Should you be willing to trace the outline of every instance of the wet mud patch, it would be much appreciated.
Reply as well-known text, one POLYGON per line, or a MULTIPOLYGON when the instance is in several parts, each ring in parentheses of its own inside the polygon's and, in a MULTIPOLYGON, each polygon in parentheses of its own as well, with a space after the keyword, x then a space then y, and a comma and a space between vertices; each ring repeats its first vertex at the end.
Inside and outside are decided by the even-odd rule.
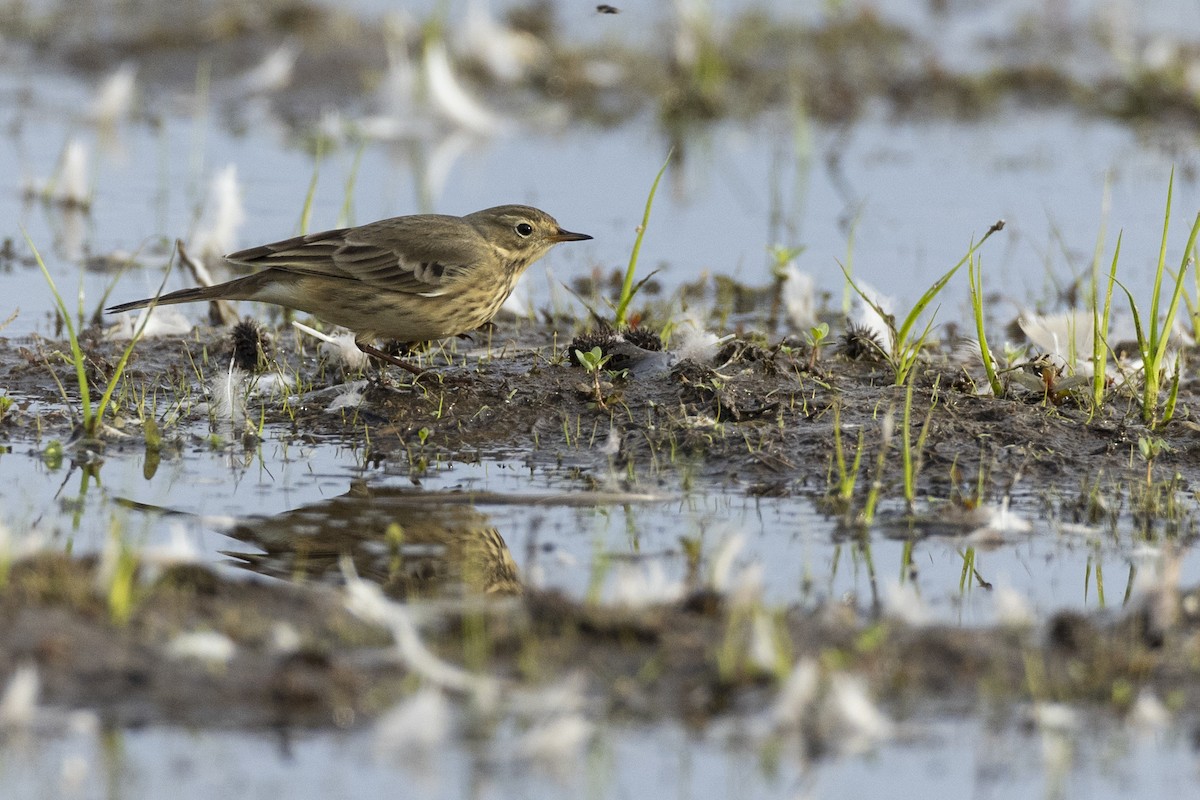
MULTIPOLYGON (((1126 504, 1132 493, 1162 491, 1187 495, 1199 476, 1196 385, 1181 386, 1173 423, 1154 431, 1142 422, 1137 402, 1116 393, 1102 409, 1088 409, 1082 401, 1023 391, 1007 399, 978 395, 966 368, 935 354, 914 373, 911 402, 886 365, 829 351, 816 359, 804 348, 734 337, 702 361, 620 343, 613 361, 590 373, 576 361, 573 346, 555 345, 551 330, 532 325, 495 332, 492 346, 455 342, 419 356, 429 372, 417 379, 373 366, 355 370, 291 337, 281 337, 262 374, 230 370, 233 343, 212 330, 189 340, 140 341, 115 394, 111 436, 88 444, 94 454, 151 448, 175 454, 207 424, 210 446, 251 446, 262 439, 339 442, 363 450, 365 463, 417 479, 438 465, 508 459, 531 468, 570 469, 588 488, 712 488, 726 492, 824 498, 838 493, 838 450, 845 465, 859 457, 857 485, 842 510, 853 509, 872 483, 882 498, 897 498, 910 472, 916 498, 969 505, 1006 497, 1075 515, 1075 504, 1096 500, 1088 514, 1138 511, 1126 504), (904 436, 910 441, 912 466, 904 467, 904 436), (147 420, 161 441, 147 440, 147 420), (1159 443, 1147 459, 1143 443, 1159 443)), ((79 403, 64 344, 27 340, 0 344, 0 376, 12 401, 0 422, 11 441, 72 441, 79 403)), ((93 397, 102 392, 120 353, 117 344, 93 338, 84 342, 93 397)), ((1169 521, 1177 532, 1191 532, 1191 514, 1185 502, 1169 521)))

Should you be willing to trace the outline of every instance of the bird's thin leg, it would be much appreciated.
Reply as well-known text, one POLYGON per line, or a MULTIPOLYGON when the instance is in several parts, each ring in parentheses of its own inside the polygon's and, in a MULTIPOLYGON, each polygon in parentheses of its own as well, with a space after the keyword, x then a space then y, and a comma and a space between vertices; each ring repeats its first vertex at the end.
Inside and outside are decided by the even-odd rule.
POLYGON ((362 342, 356 342, 356 346, 364 353, 380 360, 402 368, 406 370, 415 376, 421 376, 425 371, 396 357, 384 352, 369 344, 362 342))

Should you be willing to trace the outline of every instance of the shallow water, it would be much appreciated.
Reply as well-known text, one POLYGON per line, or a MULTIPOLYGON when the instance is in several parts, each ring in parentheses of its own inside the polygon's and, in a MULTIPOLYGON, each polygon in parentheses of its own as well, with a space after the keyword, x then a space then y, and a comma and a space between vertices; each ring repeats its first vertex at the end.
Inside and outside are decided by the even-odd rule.
MULTIPOLYGON (((980 542, 970 536, 982 523, 949 526, 937 517, 862 542, 804 498, 755 498, 733 491, 665 489, 612 505, 577 506, 581 480, 569 469, 530 468, 511 461, 487 459, 478 464, 436 463, 418 479, 363 465, 360 447, 351 442, 310 444, 267 440, 251 451, 234 444, 217 448, 195 427, 178 454, 165 454, 153 475, 147 478, 144 452, 109 448, 97 480, 65 465, 51 468, 33 447, 0 456, 0 481, 8 488, 4 521, 14 533, 34 528, 51 548, 66 546, 79 553, 102 551, 116 523, 150 554, 185 556, 233 566, 225 553, 260 553, 263 542, 231 537, 239 522, 258 529, 277 548, 281 539, 303 540, 308 531, 343 523, 323 510, 361 481, 376 497, 366 503, 381 518, 380 533, 390 520, 406 526, 412 502, 428 504, 442 494, 457 507, 464 493, 478 496, 471 506, 504 538, 525 582, 584 598, 599 575, 609 591, 621 576, 682 593, 688 574, 683 538, 698 542, 706 583, 719 556, 733 546, 732 580, 757 564, 767 602, 816 607, 828 602, 844 602, 870 616, 895 613, 926 621, 975 626, 997 622, 997 604, 1018 597, 1035 619, 1063 609, 1092 610, 1123 607, 1155 582, 1164 552, 1162 545, 1139 540, 1127 518, 1116 530, 1041 519, 1024 510, 1015 515, 1031 524, 1029 531, 1000 533, 1000 541, 980 542), (970 557, 977 576, 964 579, 966 559, 970 557), (916 539, 908 554, 905 539, 916 539)), ((1183 584, 1200 583, 1200 553, 1184 548, 1179 563, 1183 584)), ((594 476, 616 487, 621 476, 594 476)))
MULTIPOLYGON (((881 113, 856 125, 843 147, 832 132, 816 132, 813 145, 818 159, 837 148, 843 165, 838 173, 815 167, 797 176, 792 154, 777 152, 788 123, 721 124, 658 197, 641 257, 669 292, 704 275, 731 275, 752 286, 770 283, 769 246, 804 246, 797 262, 840 307, 843 279, 837 263, 851 263, 855 276, 896 299, 898 309, 912 303, 998 219, 1007 220, 1006 231, 983 252, 987 285, 1007 297, 997 316, 1011 318, 1021 306, 1043 302, 1087 270, 1099 228, 1108 225, 1110 247, 1118 228, 1124 231, 1122 275, 1143 300, 1154 263, 1172 158, 1114 123, 1078 120, 1070 111, 1023 112, 974 124, 942 121, 893 123, 881 113), (777 169, 792 198, 784 211, 794 233, 771 233, 768 188, 777 169), (1112 197, 1107 217, 1101 207, 1109 174, 1112 197)), ((161 237, 187 236, 198 200, 187 188, 205 184, 212 169, 237 164, 248 221, 237 238, 240 247, 295 235, 312 167, 309 157, 254 138, 229 138, 216 129, 207 133, 209 169, 200 175, 189 173, 193 132, 189 120, 169 120, 161 137, 130 129, 124 161, 101 159, 96 168, 94 210, 88 215, 24 204, 18 177, 30 169, 49 176, 65 140, 47 123, 25 141, 0 150, 0 217, 16 221, 5 234, 19 241, 21 225, 41 250, 62 291, 73 296, 81 280, 89 312, 113 283, 112 274, 78 270, 71 255, 151 252, 140 259, 152 269, 127 273, 112 289, 111 301, 153 295, 161 278, 161 237)), ((636 125, 614 131, 537 135, 495 142, 461 156, 434 208, 461 214, 504 202, 527 202, 548 209, 567 227, 592 233, 597 241, 559 248, 532 269, 523 282, 535 306, 571 301, 559 282, 624 266, 650 182, 663 157, 659 147, 646 147, 650 126, 636 125), (532 163, 570 177, 558 183, 530 175, 523 165, 532 163)), ((365 151, 354 200, 354 222, 420 211, 410 166, 379 147, 365 151)), ((37 269, 17 265, 5 279, 13 290, 3 316, 21 310, 5 334, 45 333, 52 300, 37 269)), ((335 227, 352 154, 340 152, 323 167, 312 213, 313 229, 335 227)), ((1200 200, 1200 186, 1179 179, 1174 204, 1175 228, 1184 228, 1200 200)), ((967 320, 965 289, 950 290, 940 319, 967 320)), ((181 288, 187 280, 176 271, 167 289, 181 288)), ((203 308, 183 312, 199 320, 203 308)))
POLYGON ((467 746, 447 745, 423 759, 382 751, 368 731, 313 736, 301 732, 284 738, 266 733, 191 731, 162 728, 28 740, 8 740, 0 748, 0 775, 9 797, 114 798, 133 800, 169 795, 185 800, 221 795, 253 798, 279 796, 373 796, 392 793, 402 785, 407 796, 426 798, 561 797, 564 793, 609 798, 665 794, 681 798, 785 796, 851 798, 873 793, 887 785, 895 796, 973 796, 993 798, 1062 797, 1108 798, 1186 795, 1197 767, 1196 754, 1185 738, 1156 730, 1110 724, 1059 731, 1028 730, 1010 722, 995 724, 920 718, 904 721, 902 740, 865 753, 805 764, 788 744, 753 743, 733 730, 697 732, 670 725, 641 728, 615 724, 602 726, 588 747, 562 760, 560 769, 551 770, 508 757, 512 743, 496 738, 467 746))

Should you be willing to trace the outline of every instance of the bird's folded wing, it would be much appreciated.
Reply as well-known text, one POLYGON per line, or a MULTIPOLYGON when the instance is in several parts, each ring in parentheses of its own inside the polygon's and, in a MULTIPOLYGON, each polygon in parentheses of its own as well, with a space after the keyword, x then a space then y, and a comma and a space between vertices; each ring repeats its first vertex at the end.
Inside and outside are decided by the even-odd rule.
POLYGON ((457 243, 452 237, 415 237, 425 243, 417 245, 411 243, 414 238, 366 228, 362 229, 341 229, 307 235, 234 253, 226 257, 229 261, 254 267, 280 269, 292 272, 355 280, 383 290, 437 296, 475 264, 481 263, 488 253, 470 238, 457 243))

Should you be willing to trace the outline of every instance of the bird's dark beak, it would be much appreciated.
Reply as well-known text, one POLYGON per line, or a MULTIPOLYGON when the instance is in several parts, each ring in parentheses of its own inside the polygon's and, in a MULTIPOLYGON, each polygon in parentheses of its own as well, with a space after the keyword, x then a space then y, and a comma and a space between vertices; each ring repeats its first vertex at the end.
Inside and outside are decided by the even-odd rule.
POLYGON ((565 242, 590 240, 594 238, 586 234, 572 232, 559 228, 557 232, 548 238, 554 243, 565 242))

